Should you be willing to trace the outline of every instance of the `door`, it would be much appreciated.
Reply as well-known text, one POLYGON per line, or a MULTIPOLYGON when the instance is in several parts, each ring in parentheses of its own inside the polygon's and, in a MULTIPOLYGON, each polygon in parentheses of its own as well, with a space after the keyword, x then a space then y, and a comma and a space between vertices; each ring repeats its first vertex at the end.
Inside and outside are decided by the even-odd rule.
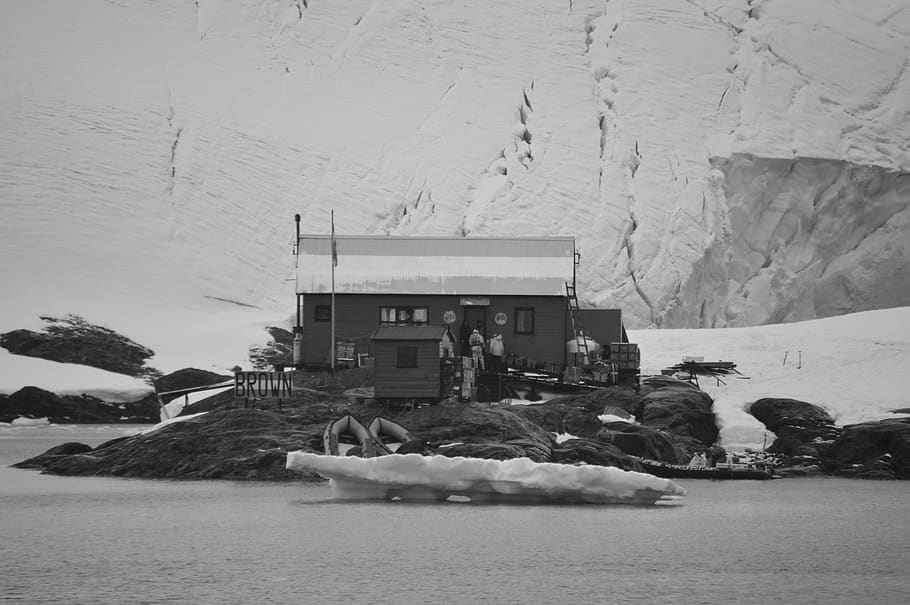
MULTIPOLYGON (((462 309, 467 328, 467 335, 469 335, 474 328, 478 329, 486 342, 488 337, 486 321, 486 312, 488 307, 484 306, 463 306, 462 309)), ((462 345, 462 355, 470 355, 470 348, 467 342, 467 336, 465 336, 462 345)))

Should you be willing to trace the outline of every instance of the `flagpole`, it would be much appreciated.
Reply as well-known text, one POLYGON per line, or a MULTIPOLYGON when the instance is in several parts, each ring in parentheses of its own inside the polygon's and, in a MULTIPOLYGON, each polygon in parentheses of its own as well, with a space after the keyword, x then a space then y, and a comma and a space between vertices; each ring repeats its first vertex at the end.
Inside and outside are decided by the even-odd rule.
POLYGON ((335 377, 336 346, 335 327, 335 266, 337 262, 334 222, 334 211, 331 209, 331 262, 332 266, 331 273, 331 338, 330 347, 331 369, 331 377, 335 377))

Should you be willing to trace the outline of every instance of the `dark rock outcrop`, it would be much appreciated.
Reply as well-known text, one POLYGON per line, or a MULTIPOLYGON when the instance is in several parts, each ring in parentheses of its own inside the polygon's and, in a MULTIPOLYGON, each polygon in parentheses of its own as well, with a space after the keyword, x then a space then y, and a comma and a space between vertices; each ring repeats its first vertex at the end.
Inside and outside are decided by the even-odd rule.
POLYGON ((628 454, 673 463, 687 461, 695 451, 705 451, 716 443, 719 432, 713 410, 713 400, 706 394, 687 382, 663 376, 646 378, 641 388, 625 387, 608 387, 585 394, 555 398, 545 403, 512 407, 514 411, 549 431, 557 434, 568 433, 584 439, 593 439, 614 445, 628 454), (599 416, 603 414, 629 417, 630 423, 620 423, 605 430, 599 416), (638 417, 639 424, 634 423, 633 414, 638 417))
POLYGON ((303 440, 295 428, 279 415, 259 410, 236 409, 213 412, 207 415, 168 425, 149 433, 108 441, 93 449, 67 443, 66 455, 58 447, 14 466, 24 468, 39 468, 49 473, 65 475, 106 475, 150 478, 264 480, 317 479, 316 475, 285 470, 286 451, 304 449, 303 440))
MULTIPOLYGON (((709 433, 701 427, 686 427, 688 418, 703 419, 698 415, 678 413, 674 421, 654 412, 676 403, 710 408, 710 398, 699 399, 695 389, 661 384, 641 392, 630 387, 613 387, 536 405, 503 407, 474 402, 445 401, 439 404, 408 410, 378 405, 365 397, 346 397, 324 391, 325 375, 295 373, 293 397, 283 400, 267 397, 251 401, 235 398, 232 393, 221 393, 187 407, 181 414, 207 413, 145 434, 109 441, 93 449, 83 446, 68 450, 52 450, 20 465, 61 474, 130 476, 151 478, 284 480, 291 477, 283 467, 287 450, 323 451, 323 432, 327 424, 345 414, 352 414, 366 424, 377 415, 386 416, 405 426, 418 441, 413 447, 419 452, 498 459, 526 457, 536 461, 611 465, 629 469, 639 469, 629 454, 675 462, 680 460, 690 435, 709 433), (675 432, 621 421, 604 428, 598 416, 606 410, 618 417, 635 410, 646 411, 653 405, 650 416, 675 432), (582 437, 557 445, 553 434, 566 432, 582 437)), ((158 384, 161 388, 174 389, 219 381, 224 377, 188 369, 163 378, 158 384)), ((339 372, 337 383, 348 390, 367 378, 353 370, 339 372)))
POLYGON ((512 440, 518 440, 528 443, 543 451, 548 451, 554 442, 550 433, 512 410, 489 406, 477 403, 457 403, 445 402, 438 405, 427 406, 405 413, 396 421, 408 428, 411 434, 432 442, 443 443, 506 443, 512 440))
MULTIPOLYGON (((9 422, 17 417, 46 418, 52 423, 86 423, 109 424, 119 423, 154 424, 160 420, 160 411, 158 401, 154 392, 136 401, 122 403, 105 401, 88 395, 60 395, 32 386, 27 386, 9 396, 0 397, 0 422, 9 422)), ((158 378, 154 382, 155 392, 161 392, 209 385, 231 379, 227 376, 193 368, 186 368, 158 378)), ((219 400, 221 405, 233 398, 231 393, 219 400)), ((209 405, 204 411, 215 409, 216 405, 209 405)))
POLYGON ((637 414, 640 424, 648 427, 660 429, 672 435, 675 443, 683 448, 688 455, 696 451, 704 451, 716 443, 719 433, 716 417, 713 411, 713 401, 710 396, 689 383, 665 377, 644 380, 642 387, 643 396, 640 403, 640 410, 637 414))
POLYGON ((57 362, 80 364, 130 376, 153 378, 160 373, 155 369, 145 366, 146 361, 154 355, 153 351, 108 328, 92 324, 78 315, 68 315, 62 318, 40 317, 47 324, 41 333, 24 329, 14 330, 0 335, 0 345, 14 354, 35 357, 57 362))
POLYGON ((786 464, 797 464, 801 466, 819 464, 822 459, 831 456, 831 447, 839 432, 829 414, 819 406, 802 401, 785 398, 763 398, 752 403, 746 410, 777 436, 767 451, 793 459, 786 464))
POLYGON ((567 433, 578 437, 587 438, 593 437, 601 429, 602 424, 598 417, 598 413, 590 410, 583 406, 575 405, 575 401, 564 398, 543 403, 514 406, 511 410, 549 432, 557 434, 567 433))
POLYGON ((93 448, 85 444, 73 442, 69 442, 53 447, 37 457, 32 458, 14 465, 19 468, 42 469, 54 461, 63 457, 71 456, 75 456, 91 452, 93 448))
POLYGON ((230 380, 232 376, 219 374, 205 370, 194 368, 185 368, 157 378, 154 382, 155 391, 159 393, 190 388, 211 385, 230 380))
POLYGON ((614 445, 591 439, 570 439, 553 448, 551 457, 553 462, 568 464, 575 464, 580 463, 603 466, 615 466, 622 469, 642 472, 641 465, 622 450, 614 445))
POLYGON ((432 453, 428 442, 423 439, 415 439, 399 446, 395 453, 402 454, 402 455, 412 453, 427 455, 432 453))
POLYGON ((525 449, 517 445, 506 443, 482 442, 484 443, 460 443, 445 447, 438 448, 435 453, 449 457, 464 457, 490 459, 501 460, 506 460, 523 457, 527 457, 525 449))
POLYGON ((797 400, 778 398, 766 398, 754 402, 749 408, 750 413, 765 424, 768 429, 776 434, 776 439, 767 451, 782 456, 781 466, 776 471, 786 475, 804 475, 833 474, 853 477, 891 479, 910 479, 910 418, 896 418, 837 427, 828 413, 820 406, 797 400))
POLYGON ((0 400, 0 422, 10 422, 17 417, 47 418, 50 422, 63 424, 76 423, 110 424, 119 423, 156 423, 159 419, 158 405, 152 399, 146 398, 136 402, 112 403, 87 395, 74 396, 68 395, 58 395, 33 386, 28 386, 0 400))
POLYGON ((625 453, 643 458, 675 464, 681 463, 688 460, 688 452, 674 441, 674 437, 665 431, 641 425, 622 422, 606 423, 596 437, 598 441, 611 444, 625 453))
POLYGON ((582 394, 562 396, 549 400, 548 404, 566 404, 600 414, 609 406, 622 409, 634 414, 640 403, 641 395, 638 390, 630 386, 611 386, 582 394))
POLYGON ((839 436, 834 443, 833 472, 838 475, 874 478, 901 479, 910 479, 910 418, 899 418, 844 426, 839 436))

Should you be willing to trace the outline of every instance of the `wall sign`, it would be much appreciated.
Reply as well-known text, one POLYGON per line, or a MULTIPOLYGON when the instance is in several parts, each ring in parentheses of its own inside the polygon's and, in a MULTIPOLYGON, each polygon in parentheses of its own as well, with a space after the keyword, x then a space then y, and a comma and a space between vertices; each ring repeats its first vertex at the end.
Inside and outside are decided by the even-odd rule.
POLYGON ((291 397, 293 393, 291 375, 283 372, 236 372, 234 376, 234 397, 264 397, 268 396, 277 397, 291 397))
POLYGON ((490 297, 462 297, 460 300, 460 306, 490 306, 490 297))
POLYGON ((456 313, 452 310, 448 310, 444 312, 443 319, 446 324, 453 324, 456 320, 456 313))
POLYGON ((494 319, 495 323, 500 326, 505 325, 508 321, 506 313, 502 312, 495 313, 494 319))

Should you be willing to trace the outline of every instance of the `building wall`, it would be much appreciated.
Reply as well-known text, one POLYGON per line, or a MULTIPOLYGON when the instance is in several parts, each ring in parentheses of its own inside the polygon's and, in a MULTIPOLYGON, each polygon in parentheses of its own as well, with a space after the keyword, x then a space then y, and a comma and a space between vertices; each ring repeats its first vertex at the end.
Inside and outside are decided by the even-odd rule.
MULTIPOLYGON (((614 342, 622 342, 622 317, 621 310, 617 309, 580 309, 581 320, 586 334, 602 345, 607 345, 614 342)), ((571 327, 569 327, 569 332, 571 335, 571 327)))
POLYGON ((375 374, 374 385, 374 394, 376 398, 425 398, 438 399, 441 395, 439 341, 382 340, 374 343, 375 348, 374 370, 375 374), (417 368, 397 368, 397 347, 410 346, 417 348, 417 368))
MULTIPOLYGON (((335 296, 336 339, 354 339, 358 353, 369 353, 374 356, 370 335, 380 324, 379 308, 385 306, 405 306, 428 307, 430 324, 445 325, 446 312, 451 311, 456 320, 450 324, 456 342, 460 342, 463 320, 470 319, 472 328, 475 321, 480 320, 484 326, 485 338, 489 339, 495 331, 502 334, 505 351, 534 361, 565 364, 565 343, 570 338, 566 328, 567 310, 565 298, 554 296, 488 296, 490 306, 461 307, 461 296, 388 294, 339 294, 335 296), (533 307, 535 311, 535 333, 531 335, 515 335, 514 316, 516 307, 533 307), (504 313, 508 322, 504 325, 497 325, 495 319, 498 313, 504 313)), ((332 296, 323 294, 303 295, 303 318, 304 364, 327 364, 329 360, 331 322, 315 322, 316 305, 330 305, 332 296)))

